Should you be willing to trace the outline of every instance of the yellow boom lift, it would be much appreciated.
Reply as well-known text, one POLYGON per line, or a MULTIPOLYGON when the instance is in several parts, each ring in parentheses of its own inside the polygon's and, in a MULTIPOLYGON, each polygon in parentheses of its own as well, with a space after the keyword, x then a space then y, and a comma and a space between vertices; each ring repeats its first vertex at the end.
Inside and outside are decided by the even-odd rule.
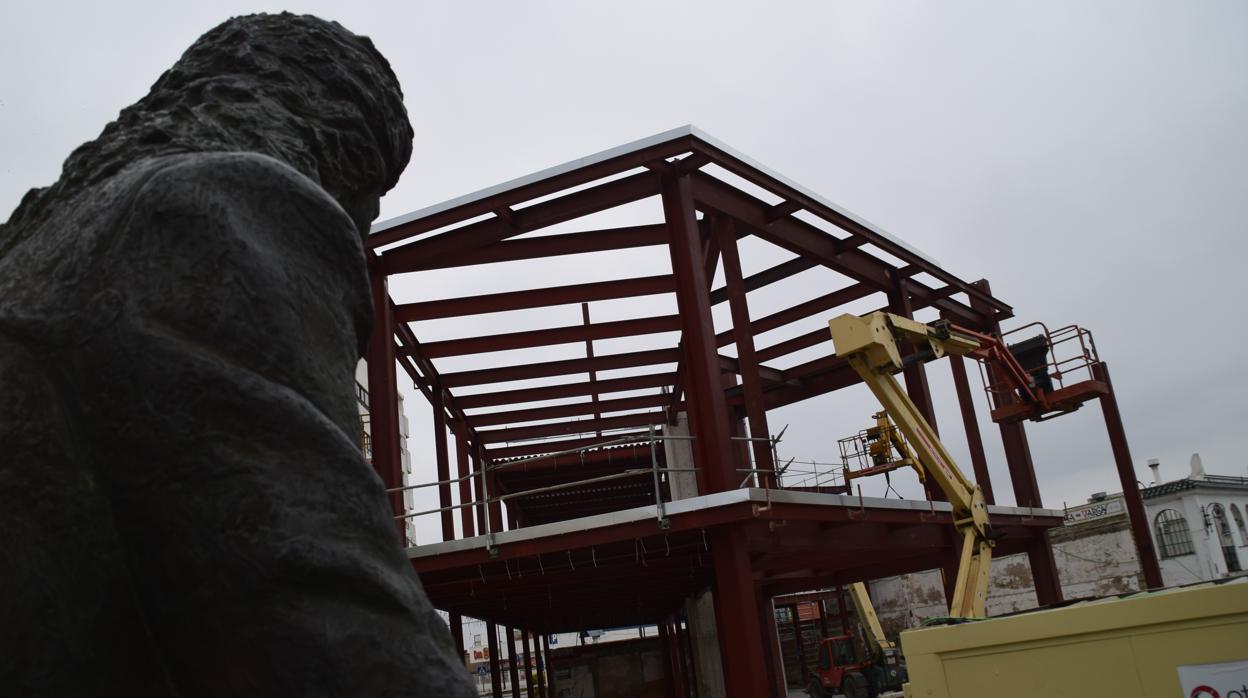
POLYGON ((971 353, 980 347, 978 340, 953 332, 946 323, 926 324, 883 312, 876 312, 862 317, 845 314, 831 320, 829 326, 837 355, 845 359, 874 394, 904 436, 920 466, 945 494, 953 508, 953 524, 962 537, 961 555, 949 616, 967 618, 984 616, 992 548, 994 540, 982 491, 962 474, 932 428, 893 376, 912 361, 971 353), (917 349, 916 353, 903 358, 900 342, 912 343, 917 349))

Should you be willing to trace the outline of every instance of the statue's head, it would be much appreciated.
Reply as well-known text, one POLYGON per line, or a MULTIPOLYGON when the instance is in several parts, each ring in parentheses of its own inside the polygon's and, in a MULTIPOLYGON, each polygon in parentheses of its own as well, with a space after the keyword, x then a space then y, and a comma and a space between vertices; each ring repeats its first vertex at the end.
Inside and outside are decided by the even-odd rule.
POLYGON ((267 154, 290 165, 317 182, 344 207, 364 235, 376 214, 380 196, 393 187, 411 155, 412 133, 399 84, 390 67, 368 38, 353 34, 335 22, 285 13, 232 18, 203 35, 155 82, 147 96, 125 110, 96 139, 78 148, 67 160, 61 178, 53 187, 29 193, 9 223, 34 223, 47 214, 48 196, 68 195, 102 180, 141 158, 176 153, 226 151, 247 151, 267 154))

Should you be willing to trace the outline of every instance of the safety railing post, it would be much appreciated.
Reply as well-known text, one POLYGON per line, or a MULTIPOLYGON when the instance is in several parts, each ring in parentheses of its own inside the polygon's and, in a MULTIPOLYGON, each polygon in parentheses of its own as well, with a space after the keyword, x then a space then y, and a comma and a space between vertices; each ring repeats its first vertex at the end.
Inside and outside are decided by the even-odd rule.
POLYGON ((649 444, 651 460, 651 468, 656 505, 656 514, 659 526, 665 529, 668 524, 661 492, 657 461, 655 425, 649 425, 648 430, 649 444))

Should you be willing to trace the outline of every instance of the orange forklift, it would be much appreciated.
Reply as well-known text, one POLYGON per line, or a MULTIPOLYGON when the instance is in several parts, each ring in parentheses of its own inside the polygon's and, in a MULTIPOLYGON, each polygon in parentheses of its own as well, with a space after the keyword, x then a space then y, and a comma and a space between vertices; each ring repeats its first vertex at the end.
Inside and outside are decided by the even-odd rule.
POLYGON ((861 631, 858 643, 852 635, 841 635, 822 639, 819 646, 816 669, 811 675, 807 691, 812 698, 830 698, 837 692, 848 698, 876 698, 881 692, 899 690, 908 679, 905 662, 899 648, 884 635, 863 583, 854 583, 847 588, 853 602, 861 631))

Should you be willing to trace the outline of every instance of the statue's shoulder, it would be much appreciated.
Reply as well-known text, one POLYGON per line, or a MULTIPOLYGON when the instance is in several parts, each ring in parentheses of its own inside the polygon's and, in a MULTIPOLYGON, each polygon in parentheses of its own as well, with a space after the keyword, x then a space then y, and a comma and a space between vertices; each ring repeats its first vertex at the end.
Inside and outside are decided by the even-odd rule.
POLYGON ((133 206, 139 210, 166 205, 171 207, 214 208, 224 199, 232 201, 236 207, 245 202, 252 201, 263 205, 264 209, 273 212, 293 207, 336 210, 349 222, 348 218, 331 196, 314 181, 289 165, 270 156, 252 152, 212 152, 168 155, 153 158, 130 170, 119 173, 131 186, 138 185, 133 206))

